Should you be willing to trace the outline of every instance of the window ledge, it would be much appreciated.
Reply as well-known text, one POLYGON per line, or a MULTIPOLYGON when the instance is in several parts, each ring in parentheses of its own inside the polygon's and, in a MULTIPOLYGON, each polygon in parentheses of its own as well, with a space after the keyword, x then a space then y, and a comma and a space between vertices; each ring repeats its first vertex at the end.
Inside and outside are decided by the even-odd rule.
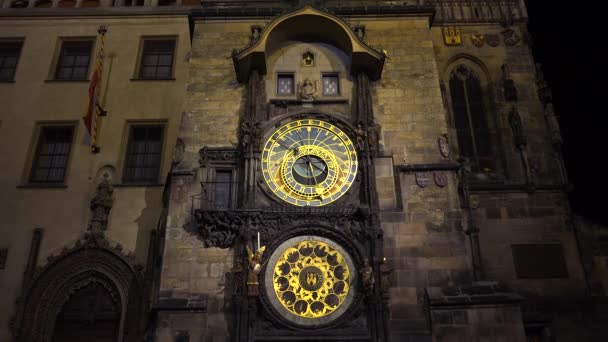
POLYGON ((51 183, 46 184, 44 183, 25 183, 27 184, 22 184, 17 186, 18 189, 67 189, 67 185, 63 183, 59 183, 55 184, 51 183))
POLYGON ((132 78, 129 80, 134 81, 174 81, 177 79, 175 78, 132 78))
POLYGON ((165 185, 164 183, 116 183, 118 184, 113 184, 113 186, 118 188, 137 187, 161 187, 165 185))
POLYGON ((8 84, 12 83, 15 83, 15 80, 0 80, 0 83, 10 83, 8 84))
POLYGON ((90 82, 90 80, 88 79, 76 79, 72 80, 68 79, 49 79, 44 81, 46 83, 75 83, 90 82))

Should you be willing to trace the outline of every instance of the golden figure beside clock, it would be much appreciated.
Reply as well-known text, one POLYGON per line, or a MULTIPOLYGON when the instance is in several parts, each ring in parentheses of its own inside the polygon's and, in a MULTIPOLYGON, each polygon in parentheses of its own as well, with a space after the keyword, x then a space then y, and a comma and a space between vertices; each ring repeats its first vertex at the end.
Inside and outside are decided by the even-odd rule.
POLYGON ((355 147, 349 137, 339 128, 327 122, 317 119, 303 119, 290 122, 278 128, 268 139, 262 152, 262 171, 264 179, 272 192, 284 201, 293 205, 302 206, 322 206, 335 201, 347 192, 354 181, 356 176, 358 165, 355 147))

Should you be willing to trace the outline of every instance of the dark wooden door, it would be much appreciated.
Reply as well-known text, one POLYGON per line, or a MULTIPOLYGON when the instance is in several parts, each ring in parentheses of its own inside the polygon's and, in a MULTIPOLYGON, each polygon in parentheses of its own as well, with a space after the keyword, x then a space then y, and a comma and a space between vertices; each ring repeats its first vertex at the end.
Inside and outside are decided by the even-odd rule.
POLYGON ((56 320, 53 342, 74 342, 78 341, 95 342, 116 342, 120 320, 120 306, 111 297, 107 290, 102 286, 96 283, 93 283, 81 289, 69 299, 62 309, 56 320))

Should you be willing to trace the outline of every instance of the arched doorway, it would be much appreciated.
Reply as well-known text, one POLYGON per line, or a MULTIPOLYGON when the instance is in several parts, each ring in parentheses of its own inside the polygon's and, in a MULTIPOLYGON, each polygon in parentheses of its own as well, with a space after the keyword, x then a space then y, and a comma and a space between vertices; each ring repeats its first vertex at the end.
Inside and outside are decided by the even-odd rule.
POLYGON ((105 342, 116 341, 120 324, 121 314, 120 304, 117 299, 112 297, 109 291, 97 282, 94 282, 74 293, 70 298, 63 306, 57 317, 54 332, 53 341, 58 342, 75 342, 79 341, 96 342, 105 342))
POLYGON ((48 264, 38 270, 24 292, 22 309, 18 309, 12 329, 16 340, 25 342, 42 341, 57 341, 66 342, 77 341, 94 342, 109 341, 122 342, 141 341, 144 327, 144 293, 142 268, 134 263, 134 259, 123 254, 121 248, 112 247, 105 238, 88 234, 69 249, 64 249, 59 256, 50 256, 48 264))

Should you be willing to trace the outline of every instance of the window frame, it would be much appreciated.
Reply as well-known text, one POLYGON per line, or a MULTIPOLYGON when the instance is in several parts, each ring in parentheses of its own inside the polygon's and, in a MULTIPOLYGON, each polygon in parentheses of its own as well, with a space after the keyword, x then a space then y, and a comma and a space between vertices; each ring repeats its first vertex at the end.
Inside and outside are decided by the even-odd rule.
MULTIPOLYGON (((0 40, 0 44, 5 43, 19 43, 19 49, 16 56, 16 62, 14 67, 13 68, 14 70, 11 78, 9 79, 1 79, 0 77, 0 82, 14 82, 19 67, 19 63, 21 58, 22 53, 25 40, 24 38, 1 38, 0 40)), ((2 65, 0 63, 0 70, 2 69, 2 65)))
POLYGON ((91 67, 95 59, 96 54, 96 37, 82 36, 77 37, 60 37, 57 43, 55 56, 53 60, 52 67, 49 76, 49 80, 56 82, 86 82, 90 81, 91 67), (85 78, 58 78, 58 75, 63 54, 64 43, 77 42, 82 42, 87 41, 91 43, 90 53, 85 78))
POLYGON ((160 81, 175 80, 175 73, 178 50, 179 36, 177 35, 167 35, 165 36, 142 36, 140 40, 137 58, 136 66, 132 80, 143 81, 160 81), (174 42, 171 69, 170 76, 161 78, 156 77, 154 78, 148 78, 142 77, 143 63, 145 44, 146 41, 162 41, 164 40, 173 40, 174 42))
POLYGON ((36 123, 32 136, 30 147, 29 155, 23 175, 22 187, 40 187, 44 188, 61 187, 66 187, 69 172, 75 143, 78 132, 78 122, 74 121, 45 121, 36 123), (64 167, 64 172, 62 182, 51 182, 37 181, 33 180, 33 176, 38 157, 38 153, 41 142, 41 134, 46 127, 71 127, 72 131, 72 135, 66 160, 64 167))
POLYGON ((235 167, 227 165, 220 165, 213 167, 212 182, 214 184, 213 195, 213 209, 218 210, 228 210, 236 208, 237 204, 237 192, 238 188, 237 179, 237 171, 235 167), (219 171, 220 172, 226 172, 226 171, 230 172, 230 182, 228 182, 229 186, 229 202, 228 207, 224 208, 218 208, 216 202, 217 195, 217 191, 216 185, 221 182, 217 181, 219 171))
POLYGON ((120 179, 121 185, 130 186, 140 186, 160 185, 160 178, 163 173, 163 168, 165 157, 165 151, 167 136, 167 128, 168 124, 167 121, 161 120, 152 120, 150 121, 127 121, 125 130, 123 148, 121 152, 121 158, 122 158, 120 179), (161 127, 161 141, 159 153, 159 157, 158 172, 154 180, 145 180, 127 179, 126 176, 129 151, 133 129, 137 127, 161 127))
POLYGON ((276 86, 275 92, 276 96, 283 97, 295 97, 296 95, 296 83, 295 72, 291 71, 279 71, 281 72, 276 72, 276 79, 275 88, 276 86), (289 94, 283 94, 279 93, 279 89, 280 87, 279 82, 281 77, 287 77, 291 77, 292 81, 291 93, 289 94))
POLYGON ((338 72, 322 72, 321 75, 321 92, 323 96, 327 96, 332 97, 341 96, 341 90, 342 92, 341 85, 341 80, 340 73, 338 72), (337 92, 334 94, 326 93, 325 91, 325 87, 323 82, 325 78, 326 77, 335 77, 337 80, 337 92))
MULTIPOLYGON (((454 102, 450 83, 452 76, 459 68, 464 67, 479 80, 480 100, 484 116, 489 145, 489 154, 492 158, 484 158, 491 163, 490 167, 486 170, 476 162, 480 156, 470 157, 469 160, 473 173, 482 173, 489 172, 503 177, 509 177, 509 170, 507 166, 506 154, 503 135, 499 127, 499 123, 495 113, 497 109, 497 105, 493 96, 494 90, 486 68, 478 61, 472 57, 468 56, 462 56, 456 59, 451 60, 444 70, 444 76, 441 84, 442 96, 445 102, 448 125, 449 137, 451 150, 457 157, 464 158, 467 156, 462 155, 461 146, 462 142, 459 141, 454 108, 454 102)), ((474 130, 469 133, 473 134, 474 130)))

